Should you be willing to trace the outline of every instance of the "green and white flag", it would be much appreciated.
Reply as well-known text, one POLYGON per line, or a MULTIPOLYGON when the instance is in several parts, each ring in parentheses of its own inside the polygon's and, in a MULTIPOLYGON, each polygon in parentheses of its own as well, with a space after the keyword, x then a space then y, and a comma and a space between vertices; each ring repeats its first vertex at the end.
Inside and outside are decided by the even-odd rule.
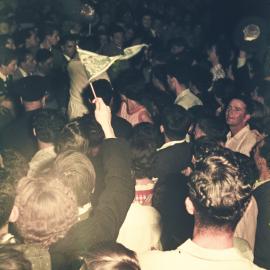
POLYGON ((79 49, 77 49, 79 57, 86 70, 89 74, 89 82, 90 82, 108 69, 115 61, 120 60, 127 60, 131 58, 141 51, 140 50, 144 47, 148 47, 148 45, 146 44, 139 44, 141 45, 136 45, 131 47, 125 48, 123 54, 122 54, 115 56, 109 56, 101 55, 88 51, 77 48, 79 49))

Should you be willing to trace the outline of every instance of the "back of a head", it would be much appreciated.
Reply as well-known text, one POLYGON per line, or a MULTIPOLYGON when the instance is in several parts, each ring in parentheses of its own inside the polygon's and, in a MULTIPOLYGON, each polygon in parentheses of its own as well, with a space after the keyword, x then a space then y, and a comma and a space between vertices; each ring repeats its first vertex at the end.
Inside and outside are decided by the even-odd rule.
POLYGON ((224 123, 213 117, 207 116, 205 116, 198 119, 197 122, 198 127, 203 131, 209 140, 211 140, 215 141, 219 143, 225 142, 226 138, 226 128, 225 123, 224 123))
POLYGON ((128 249, 122 245, 118 243, 102 243, 91 249, 89 253, 84 257, 85 264, 88 270, 140 270, 139 262, 138 261, 135 252, 128 249))
POLYGON ((86 130, 82 129, 79 120, 74 120, 65 125, 65 126, 60 133, 60 137, 59 135, 56 145, 56 149, 55 147, 57 153, 63 152, 69 150, 78 151, 83 153, 87 153, 89 149, 89 143, 86 130))
POLYGON ((233 81, 229 79, 220 79, 216 81, 215 81, 213 85, 213 89, 212 90, 214 94, 217 98, 220 98, 223 104, 226 105, 237 92, 234 81, 233 81))
POLYGON ((228 229, 233 231, 244 212, 251 198, 251 193, 252 189, 250 184, 245 183, 245 177, 241 172, 240 166, 239 162, 232 151, 215 145, 211 148, 208 144, 204 150, 203 144, 199 149, 204 153, 196 155, 201 157, 196 159, 195 169, 189 182, 189 195, 195 207, 198 224, 202 227, 212 227, 228 229))
POLYGON ((0 66, 3 65, 3 66, 7 66, 12 60, 16 60, 17 59, 17 55, 16 54, 13 50, 6 48, 0 48, 0 66))
POLYGON ((124 95, 128 98, 139 102, 143 99, 144 95, 145 84, 144 79, 141 73, 135 70, 130 69, 121 73, 119 77, 115 82, 115 88, 118 92, 119 93, 124 95))
POLYGON ((70 228, 77 222, 78 214, 77 201, 74 194, 71 189, 67 187, 57 179, 51 176, 48 176, 40 178, 22 178, 19 182, 17 188, 17 194, 15 204, 18 208, 19 212, 19 217, 16 223, 16 226, 25 243, 39 243, 44 247, 48 247, 53 243, 57 242, 58 239, 63 238, 70 228))
POLYGON ((190 126, 190 119, 187 111, 182 107, 178 105, 174 104, 169 107, 167 107, 162 111, 161 118, 161 123, 163 126, 166 137, 171 140, 179 140, 184 139, 187 133, 190 126))
POLYGON ((55 143, 57 140, 59 136, 62 129, 64 128, 66 121, 62 114, 56 110, 50 109, 44 109, 42 110, 37 112, 34 116, 33 120, 32 125, 35 130, 35 134, 38 140, 39 140, 46 143, 55 143))
POLYGON ((36 54, 36 59, 37 63, 43 63, 47 61, 48 59, 53 57, 52 53, 47 49, 39 49, 36 54))
POLYGON ((267 166, 269 169, 270 167, 270 137, 268 136, 263 140, 264 141, 259 143, 260 145, 258 146, 259 156, 260 156, 266 160, 267 166))
POLYGON ((28 163, 24 156, 12 149, 4 149, 0 151, 0 160, 1 168, 7 172, 9 176, 9 182, 15 185, 22 177, 26 176, 28 171, 29 167, 28 163))
POLYGON ((25 257, 23 253, 15 249, 11 246, 4 245, 0 247, 0 270, 32 270, 32 266, 30 262, 25 257))
POLYGON ((167 65, 167 75, 172 76, 170 77, 175 77, 179 83, 184 85, 187 87, 188 87, 191 79, 191 74, 190 67, 185 63, 179 61, 175 61, 167 65))
POLYGON ((0 219, 0 229, 2 229, 8 222, 9 221, 9 217, 13 208, 15 199, 15 189, 12 183, 10 183, 9 178, 9 173, 4 170, 5 169, 0 169, 0 219))
POLYGON ((153 165, 156 151, 158 147, 158 134, 154 125, 149 123, 141 123, 134 126, 133 133, 130 139, 131 156, 132 164, 132 168, 134 175, 136 179, 141 179, 147 177, 151 177, 151 169, 153 165))
POLYGON ((45 77, 34 75, 32 76, 25 77, 16 81, 16 92, 22 99, 24 101, 28 102, 39 101, 44 97, 46 93, 49 89, 49 84, 45 77))
POLYGON ((78 206, 82 207, 84 205, 90 202, 90 197, 95 187, 95 179, 96 177, 95 170, 90 160, 83 154, 79 152, 70 151, 66 151, 59 154, 54 162, 53 172, 56 177, 65 185, 69 187, 73 191, 76 196, 78 202, 78 206))
MULTIPOLYGON (((111 85, 109 81, 104 79, 100 79, 93 82, 93 88, 95 89, 96 95, 97 97, 101 97, 106 105, 109 106, 110 106, 111 101, 113 96, 113 90, 111 85)), ((91 90, 90 94, 91 93, 92 94, 90 98, 91 98, 92 101, 94 98, 94 97, 91 90)))

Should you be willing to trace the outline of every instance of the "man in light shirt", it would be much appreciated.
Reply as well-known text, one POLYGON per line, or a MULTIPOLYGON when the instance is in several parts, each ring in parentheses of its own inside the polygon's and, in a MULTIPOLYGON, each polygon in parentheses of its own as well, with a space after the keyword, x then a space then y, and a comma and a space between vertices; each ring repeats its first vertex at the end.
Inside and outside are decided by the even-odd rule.
POLYGON ((245 183, 245 177, 240 172, 240 165, 234 156, 233 152, 227 149, 217 147, 210 150, 204 158, 197 161, 193 175, 188 183, 189 189, 189 195, 185 202, 187 210, 190 214, 194 216, 195 223, 193 233, 193 239, 189 239, 175 250, 163 252, 159 251, 152 251, 139 256, 140 265, 142 270, 159 269, 187 269, 191 270, 195 269, 206 270, 217 269, 221 270, 230 269, 236 270, 247 269, 260 269, 247 257, 248 251, 244 252, 236 247, 233 236, 236 225, 250 202, 252 189, 250 185, 245 183))
POLYGON ((250 156, 250 152, 256 143, 257 139, 259 133, 255 130, 251 130, 248 124, 249 119, 250 121, 252 110, 251 105, 249 100, 244 97, 240 96, 239 97, 233 98, 230 102, 226 110, 226 123, 228 124, 230 131, 227 135, 227 140, 225 146, 233 151, 238 152, 250 156))
POLYGON ((167 73, 167 78, 170 89, 176 94, 176 98, 174 103, 183 107, 187 110, 192 107, 198 105, 203 105, 201 101, 197 96, 192 93, 188 87, 190 82, 190 71, 188 67, 184 64, 180 62, 175 61, 175 62, 171 64, 168 68, 167 73))

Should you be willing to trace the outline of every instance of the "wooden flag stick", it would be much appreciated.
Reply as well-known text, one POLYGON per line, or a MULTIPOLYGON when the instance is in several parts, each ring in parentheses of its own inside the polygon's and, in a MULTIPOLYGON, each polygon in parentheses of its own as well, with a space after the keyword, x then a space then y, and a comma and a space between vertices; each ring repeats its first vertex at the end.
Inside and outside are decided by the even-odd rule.
POLYGON ((95 99, 97 98, 94 88, 91 82, 89 82, 91 89, 95 99))

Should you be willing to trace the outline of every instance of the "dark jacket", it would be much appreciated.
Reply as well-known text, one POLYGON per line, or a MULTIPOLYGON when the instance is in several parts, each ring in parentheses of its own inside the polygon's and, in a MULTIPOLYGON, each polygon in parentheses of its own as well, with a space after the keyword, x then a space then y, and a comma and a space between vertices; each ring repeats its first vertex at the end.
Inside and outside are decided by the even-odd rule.
POLYGON ((2 148, 11 148, 19 152, 28 160, 30 160, 37 150, 38 150, 35 137, 34 138, 32 127, 32 119, 34 115, 38 110, 29 112, 25 112, 21 117, 19 117, 6 126, 1 132, 0 137, 0 144, 2 148))
POLYGON ((182 142, 184 143, 178 143, 163 149, 157 151, 156 154, 156 158, 155 163, 152 170, 152 176, 161 179, 161 181, 165 181, 167 177, 168 174, 173 175, 177 174, 181 174, 181 171, 190 165, 192 157, 192 148, 190 143, 182 142))
POLYGON ((256 200, 258 208, 257 226, 256 233, 254 252, 254 263, 259 266, 270 270, 270 254, 269 250, 270 244, 270 224, 269 226, 270 218, 270 181, 269 181, 262 184, 255 189, 253 194, 256 200))
POLYGON ((134 189, 135 183, 131 178, 130 155, 127 143, 120 139, 108 139, 104 141, 101 151, 103 158, 103 166, 105 174, 105 188, 99 199, 97 207, 93 210, 93 214, 88 219, 77 224, 70 230, 66 237, 50 247, 50 250, 53 270, 71 269, 72 261, 78 256, 95 244, 104 241, 112 241, 116 240, 120 228, 124 220, 130 205, 134 198, 134 189))

